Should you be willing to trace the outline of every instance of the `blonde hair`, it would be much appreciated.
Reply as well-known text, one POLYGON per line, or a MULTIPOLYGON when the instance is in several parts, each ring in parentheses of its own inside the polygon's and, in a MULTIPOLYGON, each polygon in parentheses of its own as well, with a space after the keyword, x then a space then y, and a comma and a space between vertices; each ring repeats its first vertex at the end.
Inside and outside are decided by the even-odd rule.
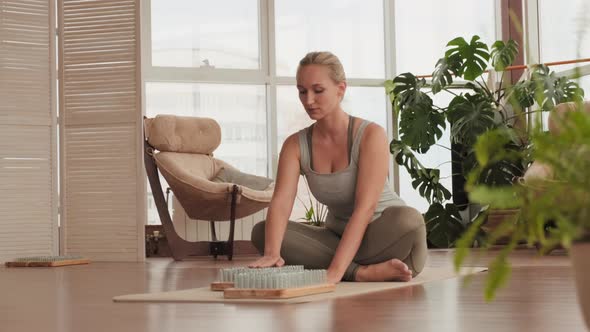
POLYGON ((312 52, 308 53, 300 60, 299 65, 297 69, 297 78, 299 75, 299 73, 302 67, 309 65, 320 65, 328 67, 330 77, 334 82, 338 83, 346 81, 346 79, 343 67, 338 57, 330 52, 326 51, 319 52, 312 52))

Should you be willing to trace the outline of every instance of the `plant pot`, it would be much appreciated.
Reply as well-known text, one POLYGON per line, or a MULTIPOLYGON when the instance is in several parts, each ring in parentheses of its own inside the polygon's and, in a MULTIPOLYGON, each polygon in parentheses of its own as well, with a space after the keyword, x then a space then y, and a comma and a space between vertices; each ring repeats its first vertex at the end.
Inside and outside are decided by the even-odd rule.
POLYGON ((590 264, 587 263, 590 261, 590 241, 583 242, 579 242, 572 244, 570 251, 570 255, 574 272, 577 289, 579 304, 585 320, 587 328, 590 328, 590 283, 588 282, 590 279, 590 264))
MULTIPOLYGON (((519 209, 494 209, 489 212, 486 222, 480 228, 487 234, 491 233, 507 220, 512 219, 519 211, 519 209)), ((507 234, 507 235, 498 239, 495 244, 504 245, 508 243, 510 239, 511 234, 507 234)))

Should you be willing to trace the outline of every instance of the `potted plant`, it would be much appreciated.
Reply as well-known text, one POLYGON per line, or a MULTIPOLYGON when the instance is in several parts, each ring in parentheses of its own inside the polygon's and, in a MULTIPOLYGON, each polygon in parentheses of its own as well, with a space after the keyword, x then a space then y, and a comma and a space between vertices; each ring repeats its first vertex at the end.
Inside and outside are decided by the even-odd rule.
MULTIPOLYGON (((576 83, 564 77, 558 77, 545 66, 536 66, 529 77, 513 85, 504 78, 506 69, 512 64, 518 52, 518 45, 513 41, 496 41, 489 47, 474 35, 468 43, 462 36, 448 42, 444 56, 437 61, 430 81, 410 73, 402 73, 392 80, 386 81, 385 86, 393 106, 395 118, 399 120, 399 138, 392 141, 390 147, 391 153, 395 155, 395 162, 406 169, 412 179, 412 186, 431 204, 425 215, 429 245, 439 247, 452 247, 472 220, 463 221, 460 211, 469 203, 463 190, 465 178, 477 165, 474 148, 477 138, 490 130, 501 129, 510 139, 504 149, 516 152, 526 150, 528 140, 523 122, 528 108, 535 103, 538 92, 545 98, 538 103, 542 109, 549 110, 556 104, 574 99, 579 88, 576 83), (417 154, 424 154, 434 145, 441 145, 439 141, 446 127, 450 127, 450 149, 452 153, 453 193, 441 183, 440 169, 425 166, 417 159, 417 154), (452 94, 453 98, 448 105, 435 105, 431 96, 442 92, 452 94)), ((521 154, 521 159, 496 159, 480 172, 476 182, 492 186, 510 185, 514 178, 522 175, 528 162, 527 155, 521 154)), ((502 218, 510 217, 516 211, 500 212, 502 218)))
MULTIPOLYGON (((536 245, 543 251, 549 250, 559 244, 568 249, 575 274, 580 302, 587 326, 590 327, 590 287, 587 282, 590 278, 590 269, 587 264, 590 259, 590 177, 587 172, 590 167, 590 101, 558 105, 559 112, 552 112, 550 116, 554 127, 550 132, 546 132, 538 125, 532 130, 531 137, 532 155, 535 161, 541 163, 552 172, 543 176, 529 178, 511 185, 493 187, 475 180, 486 166, 498 159, 514 159, 528 151, 513 152, 503 147, 511 140, 501 128, 484 133, 477 141, 475 150, 478 164, 468 178, 467 190, 471 200, 490 207, 517 208, 519 212, 513 218, 506 220, 485 238, 487 245, 492 245, 498 237, 509 235, 510 243, 497 252, 497 257, 490 263, 485 292, 486 299, 491 300, 500 286, 506 282, 510 269, 507 259, 519 240, 526 239, 529 245, 536 245), (548 230, 545 226, 550 219, 556 226, 548 230), (586 109, 586 112, 576 110, 586 109)), ((463 263, 479 226, 483 222, 483 218, 476 220, 458 242, 455 258, 456 269, 463 263)))
POLYGON ((305 182, 309 200, 309 207, 298 195, 297 198, 303 206, 305 210, 305 215, 303 218, 299 218, 299 220, 304 220, 303 223, 314 226, 320 227, 324 226, 328 211, 327 207, 316 199, 314 204, 307 180, 304 176, 305 182))

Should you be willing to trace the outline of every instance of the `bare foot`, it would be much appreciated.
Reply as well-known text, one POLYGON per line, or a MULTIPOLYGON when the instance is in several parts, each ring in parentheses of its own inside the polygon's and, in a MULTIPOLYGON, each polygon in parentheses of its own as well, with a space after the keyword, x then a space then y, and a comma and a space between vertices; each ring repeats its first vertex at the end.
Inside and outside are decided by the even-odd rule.
POLYGON ((406 282, 412 280, 412 273, 407 266, 407 265, 398 259, 392 259, 381 263, 364 266, 362 266, 357 270, 355 279, 356 281, 367 282, 392 281, 401 281, 406 282))

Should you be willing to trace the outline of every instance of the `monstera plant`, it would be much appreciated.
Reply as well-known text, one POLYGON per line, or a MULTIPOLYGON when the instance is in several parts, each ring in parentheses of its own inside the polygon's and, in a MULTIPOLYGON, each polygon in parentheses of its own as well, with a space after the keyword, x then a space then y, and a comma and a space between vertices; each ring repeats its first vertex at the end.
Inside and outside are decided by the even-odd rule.
POLYGON ((517 152, 524 157, 496 159, 479 172, 477 183, 493 186, 507 185, 523 173, 529 161, 521 152, 526 151, 529 141, 522 121, 530 111, 529 107, 534 106, 548 111, 561 102, 577 100, 580 95, 579 85, 565 77, 559 77, 544 65, 532 66, 528 76, 514 84, 505 79, 507 69, 512 64, 518 53, 518 44, 512 40, 494 42, 490 47, 474 35, 469 42, 460 36, 448 42, 444 56, 437 61, 431 79, 420 78, 411 73, 403 73, 384 84, 393 106, 395 118, 399 120, 398 138, 391 141, 390 148, 397 164, 404 167, 412 178, 412 186, 431 204, 425 215, 429 244, 438 247, 452 247, 471 221, 462 219, 460 211, 466 207, 467 202, 457 198, 467 197, 463 189, 466 177, 477 165, 474 146, 479 136, 491 130, 501 129, 509 139, 504 144, 504 150, 517 152), (451 191, 442 184, 440 169, 424 166, 416 156, 427 153, 432 146, 446 144, 452 152, 453 184, 455 190, 451 191), (432 96, 440 93, 448 93, 454 96, 448 105, 435 105, 432 96), (450 128, 450 142, 439 142, 446 128, 450 128))

